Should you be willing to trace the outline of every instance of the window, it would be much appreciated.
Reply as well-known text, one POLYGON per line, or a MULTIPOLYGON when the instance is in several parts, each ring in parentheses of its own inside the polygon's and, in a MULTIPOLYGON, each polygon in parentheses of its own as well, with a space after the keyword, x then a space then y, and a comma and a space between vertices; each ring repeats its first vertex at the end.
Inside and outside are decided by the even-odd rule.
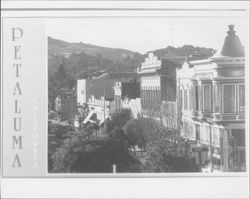
POLYGON ((241 113, 245 111, 245 86, 243 85, 239 85, 239 112, 241 113))
POLYGON ((153 87, 149 86, 149 98, 148 99, 150 104, 149 105, 150 108, 152 108, 152 104, 153 98, 152 100, 153 89, 152 91, 153 87))
POLYGON ((203 104, 203 98, 202 85, 199 85, 198 87, 199 101, 199 110, 202 110, 203 104))
POLYGON ((195 127, 196 131, 196 140, 199 141, 200 141, 200 125, 196 124, 195 125, 196 129, 195 127))
POLYGON ((235 102, 236 102, 235 97, 235 85, 224 85, 223 98, 224 104, 223 109, 224 107, 224 113, 235 113, 236 109, 235 102))
POLYGON ((245 146, 246 142, 245 137, 245 129, 232 129, 232 135, 235 141, 235 143, 237 147, 235 147, 234 151, 236 154, 236 160, 238 164, 239 162, 239 166, 238 170, 241 171, 245 171, 246 163, 246 150, 245 146))
POLYGON ((157 108, 160 109, 161 103, 161 92, 160 87, 157 87, 156 94, 156 98, 157 108))
POLYGON ((179 100, 181 108, 182 110, 183 108, 183 90, 180 90, 179 93, 179 100))
POLYGON ((214 112, 217 113, 221 112, 221 85, 215 85, 214 88, 214 112))
POLYGON ((212 133, 211 131, 212 135, 211 138, 212 136, 212 146, 217 147, 219 148, 220 146, 220 129, 217 127, 212 127, 212 133))
POLYGON ((156 106, 156 94, 155 96, 156 92, 156 87, 152 87, 152 93, 151 91, 152 99, 152 106, 154 110, 156 108, 155 104, 156 106))
POLYGON ((204 83, 203 88, 204 104, 203 111, 206 112, 210 112, 211 110, 211 85, 209 84, 205 84, 204 83))
POLYGON ((188 99, 187 90, 184 90, 184 109, 187 110, 188 108, 188 99))
POLYGON ((191 111, 194 107, 193 106, 193 100, 194 102, 193 97, 193 88, 192 86, 190 91, 189 89, 189 108, 191 111))
POLYGON ((195 85, 195 109, 198 110, 199 110, 199 96, 198 93, 199 95, 198 90, 198 85, 195 85))
POLYGON ((189 123, 188 126, 188 139, 193 140, 195 140, 196 136, 195 138, 196 135, 194 134, 196 133, 195 130, 195 126, 193 124, 189 123))
POLYGON ((232 135, 234 138, 237 146, 240 146, 245 147, 245 130, 243 129, 232 129, 231 132, 232 130, 232 135))

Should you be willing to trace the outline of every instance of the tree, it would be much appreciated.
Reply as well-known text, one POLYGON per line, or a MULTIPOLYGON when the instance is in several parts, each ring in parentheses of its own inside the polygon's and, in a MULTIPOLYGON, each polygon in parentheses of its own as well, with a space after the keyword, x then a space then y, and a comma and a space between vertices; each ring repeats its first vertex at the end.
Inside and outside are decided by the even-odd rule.
POLYGON ((124 127, 124 131, 126 136, 127 136, 129 147, 133 147, 135 152, 135 147, 138 146, 141 150, 141 155, 142 153, 142 149, 145 148, 146 148, 147 143, 149 143, 151 141, 152 137, 151 135, 156 133, 154 132, 158 131, 158 128, 156 123, 153 119, 149 118, 141 118, 143 117, 136 119, 132 119, 128 121, 124 127))
POLYGON ((120 172, 140 172, 140 168, 141 164, 139 160, 130 154, 127 136, 125 134, 123 130, 118 127, 114 128, 108 136, 109 137, 111 141, 109 146, 113 148, 112 151, 112 157, 113 157, 115 161, 114 162, 117 166, 117 171, 120 172))
POLYGON ((113 164, 117 165, 117 172, 197 172, 198 168, 195 163, 194 159, 184 151, 179 150, 176 137, 176 132, 165 128, 159 122, 149 118, 130 119, 125 126, 121 116, 118 113, 118 117, 113 117, 118 120, 110 120, 113 122, 118 121, 119 125, 110 125, 110 130, 108 133, 97 136, 95 133, 95 129, 91 127, 87 127, 83 129, 75 135, 64 141, 64 143, 50 159, 50 167, 52 172, 89 172, 100 173, 112 172, 112 166, 113 164), (130 148, 135 146, 146 147, 147 152, 145 157, 140 159, 136 156, 131 154, 130 148))
POLYGON ((117 172, 128 172, 135 171, 140 167, 136 165, 141 164, 132 156, 131 156, 127 147, 126 140, 124 137, 123 131, 117 128, 112 131, 109 135, 103 136, 96 136, 89 131, 85 130, 67 140, 63 144, 52 157, 53 164, 52 168, 52 172, 80 172, 84 173, 86 172, 91 173, 91 172, 95 173, 102 172, 100 173, 112 172, 112 165, 115 164, 117 165, 117 172))
POLYGON ((146 172, 197 172, 200 170, 199 169, 195 162, 195 159, 187 154, 181 153, 178 151, 170 144, 171 145, 167 147, 163 145, 155 146, 154 150, 151 150, 148 155, 142 169, 146 172))
POLYGON ((95 123, 91 123, 87 124, 86 128, 89 130, 92 130, 97 136, 98 132, 98 129, 99 131, 100 127, 97 123, 93 122, 95 123))
POLYGON ((146 172, 197 172, 199 171, 198 167, 195 162, 195 159, 188 154, 178 148, 178 141, 176 137, 176 132, 172 130, 167 129, 163 127, 161 127, 153 137, 152 142, 147 143, 147 148, 148 152, 147 157, 142 169, 146 172))
POLYGON ((49 101, 51 105, 50 109, 53 110, 55 110, 55 101, 59 93, 59 89, 54 78, 54 77, 49 76, 48 85, 48 95, 49 101))
POLYGON ((198 168, 196 164, 194 159, 188 154, 183 151, 179 150, 178 143, 178 139, 176 130, 164 127, 161 123, 151 118, 139 118, 137 119, 132 119, 125 125, 124 130, 128 140, 128 145, 133 147, 137 145, 140 149, 146 147, 147 152, 145 157, 142 162, 141 172, 197 172, 198 168))
POLYGON ((103 149, 107 141, 106 138, 96 137, 87 138, 83 139, 83 137, 77 136, 72 136, 71 138, 67 139, 64 143, 56 152, 52 157, 53 163, 53 167, 52 172, 69 172, 73 173, 82 172, 106 172, 110 169, 107 165, 108 160, 104 158, 106 151, 100 149, 103 149))
POLYGON ((169 129, 176 129, 177 127, 177 107, 176 102, 167 101, 163 101, 161 105, 161 109, 160 116, 161 120, 165 126, 169 129))
POLYGON ((62 82, 65 81, 66 75, 67 77, 65 69, 63 64, 60 64, 58 70, 57 69, 56 75, 58 79, 58 81, 62 82))
POLYGON ((48 95, 51 105, 51 109, 54 110, 55 110, 55 100, 60 93, 60 90, 63 89, 71 89, 75 86, 75 82, 74 78, 70 75, 66 73, 64 66, 64 64, 60 64, 59 68, 58 69, 55 73, 51 74, 49 74, 48 79, 48 95))
POLYGON ((107 134, 113 130, 113 129, 118 128, 123 129, 124 125, 132 118, 132 114, 130 109, 121 109, 117 111, 111 115, 111 119, 107 120, 106 122, 106 126, 105 131, 107 134))

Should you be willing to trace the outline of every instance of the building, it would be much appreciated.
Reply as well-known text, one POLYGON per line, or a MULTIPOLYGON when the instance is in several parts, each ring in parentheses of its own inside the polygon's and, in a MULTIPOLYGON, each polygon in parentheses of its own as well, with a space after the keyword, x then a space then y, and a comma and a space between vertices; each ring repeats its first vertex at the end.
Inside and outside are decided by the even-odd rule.
POLYGON ((99 99, 94 96, 91 96, 88 100, 87 104, 88 104, 89 113, 88 114, 86 118, 84 119, 83 123, 86 124, 89 122, 96 121, 98 125, 102 125, 106 119, 110 117, 110 106, 111 102, 107 100, 106 101, 104 97, 102 97, 99 99))
POLYGON ((140 77, 141 103, 141 107, 143 116, 149 117, 153 117, 157 119, 162 119, 164 115, 168 115, 165 113, 167 105, 176 107, 176 69, 179 65, 166 58, 158 59, 159 58, 152 53, 149 53, 148 56, 138 69, 138 73, 140 77))
POLYGON ((115 82, 119 81, 120 82, 128 82, 133 81, 133 80, 138 78, 138 75, 135 73, 130 73, 105 73, 98 77, 94 79, 81 79, 77 80, 77 101, 78 105, 84 105, 93 94, 98 100, 98 98, 100 99, 103 95, 107 99, 112 100, 114 97, 114 92, 113 87, 115 83, 115 82))
POLYGON ((140 90, 140 83, 135 79, 131 80, 133 81, 127 82, 116 82, 113 88, 114 90, 114 100, 112 104, 112 112, 114 112, 120 109, 126 108, 131 110, 132 114, 133 117, 136 118, 140 115, 141 115, 141 109, 140 90))
POLYGON ((101 80, 93 79, 95 80, 87 79, 79 79, 81 80, 77 80, 77 104, 80 105, 84 105, 93 94, 96 98, 100 98, 105 95, 107 99, 108 98, 113 98, 114 94, 113 88, 114 82, 113 80, 105 79, 99 79, 101 80))
POLYGON ((235 33, 233 25, 230 25, 221 51, 207 59, 192 61, 185 61, 181 68, 177 73, 177 86, 180 97, 179 103, 181 106, 182 128, 181 135, 189 143, 189 150, 196 156, 197 162, 202 169, 207 169, 211 172, 220 171, 245 171, 246 167, 245 152, 245 66, 244 49, 239 38, 235 33))
POLYGON ((135 73, 107 73, 102 75, 98 78, 93 80, 78 80, 78 104, 82 105, 85 103, 88 105, 89 112, 83 123, 87 123, 93 116, 97 120, 99 125, 102 125, 105 120, 110 117, 110 114, 122 108, 128 108, 129 106, 133 107, 138 104, 138 100, 134 102, 128 102, 128 99, 134 99, 140 96, 140 88, 139 84, 137 80, 139 76, 135 73), (121 85, 119 88, 117 86, 118 84, 121 85), (88 87, 87 82, 90 82, 88 87), (125 102, 123 100, 126 98, 125 102), (120 90, 119 92, 116 90, 120 90))
POLYGON ((110 72, 108 73, 104 73, 101 75, 95 78, 96 79, 98 80, 103 79, 108 79, 116 81, 125 82, 132 81, 130 80, 136 79, 138 78, 138 74, 134 72, 120 72, 112 73, 114 72, 110 72))

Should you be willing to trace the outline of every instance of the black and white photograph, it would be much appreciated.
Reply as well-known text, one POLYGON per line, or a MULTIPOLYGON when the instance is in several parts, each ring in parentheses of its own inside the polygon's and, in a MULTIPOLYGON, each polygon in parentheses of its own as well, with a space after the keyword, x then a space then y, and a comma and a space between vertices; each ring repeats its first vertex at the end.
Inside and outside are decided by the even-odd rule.
POLYGON ((1 123, 0 152, 1 157, 0 172, 0 197, 5 199, 16 198, 93 198, 135 198, 139 199, 168 198, 178 199, 183 198, 249 199, 249 5, 249 1, 201 1, 101 0, 88 1, 74 0, 2 0, 1 5, 1 60, 0 83, 1 94, 0 113, 1 123))
POLYGON ((48 43, 48 171, 53 173, 168 173, 199 172, 203 173, 218 172, 246 172, 245 124, 245 52, 244 48, 247 35, 244 31, 244 25, 240 19, 189 18, 185 19, 172 18, 146 19, 141 18, 129 19, 125 18, 95 19, 60 19, 49 22, 47 27, 48 43))

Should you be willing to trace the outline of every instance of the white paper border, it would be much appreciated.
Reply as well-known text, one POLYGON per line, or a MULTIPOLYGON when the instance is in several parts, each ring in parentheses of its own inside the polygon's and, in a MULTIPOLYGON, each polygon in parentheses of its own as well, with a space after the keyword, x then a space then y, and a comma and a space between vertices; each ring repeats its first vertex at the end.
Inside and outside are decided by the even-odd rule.
MULTIPOLYGON (((44 179, 24 179, 20 178, 16 179, 1 179, 1 197, 15 198, 19 197, 26 198, 36 198, 34 197, 46 198, 50 197, 57 198, 249 198, 249 153, 246 159, 247 165, 247 175, 235 177, 223 176, 225 177, 214 177, 209 174, 210 177, 197 177, 194 178, 181 176, 168 174, 162 178, 146 178, 124 178, 66 178, 54 179, 50 178, 44 179)), ((249 18, 249 2, 238 1, 220 2, 199 2, 195 1, 191 2, 183 1, 174 2, 158 1, 137 1, 132 3, 131 1, 86 1, 82 2, 78 1, 22 1, 2 1, 2 8, 32 8, 36 7, 43 8, 61 8, 55 12, 49 11, 46 13, 51 17, 77 17, 82 16, 83 10, 67 11, 62 10, 69 7, 72 8, 111 8, 115 9, 124 7, 129 8, 146 8, 140 11, 140 16, 149 16, 148 8, 154 8, 156 12, 160 13, 165 11, 157 10, 158 8, 174 9, 179 8, 196 9, 221 9, 210 13, 217 17, 225 17, 223 12, 227 12, 231 9, 246 9, 245 13, 249 18)), ((21 11, 15 10, 2 13, 0 17, 43 17, 47 11, 21 11)), ((249 40, 246 47, 246 77, 247 101, 249 100, 249 40)), ((246 112, 246 128, 247 140, 246 151, 249 152, 249 122, 249 112, 246 112)), ((108 17, 112 17, 114 11, 111 10, 107 11, 102 11, 107 13, 108 17)), ((91 15, 92 11, 85 10, 84 13, 86 17, 91 15)), ((226 17, 236 17, 238 11, 234 11, 234 16, 231 15, 226 17)), ((125 11, 121 11, 126 14, 137 11, 125 11)), ((249 110, 249 105, 247 102, 246 109, 249 110)), ((249 24, 246 28, 249 34, 249 24)), ((173 9, 172 16, 176 12, 173 9)), ((204 10, 200 14, 204 14, 204 10)))

